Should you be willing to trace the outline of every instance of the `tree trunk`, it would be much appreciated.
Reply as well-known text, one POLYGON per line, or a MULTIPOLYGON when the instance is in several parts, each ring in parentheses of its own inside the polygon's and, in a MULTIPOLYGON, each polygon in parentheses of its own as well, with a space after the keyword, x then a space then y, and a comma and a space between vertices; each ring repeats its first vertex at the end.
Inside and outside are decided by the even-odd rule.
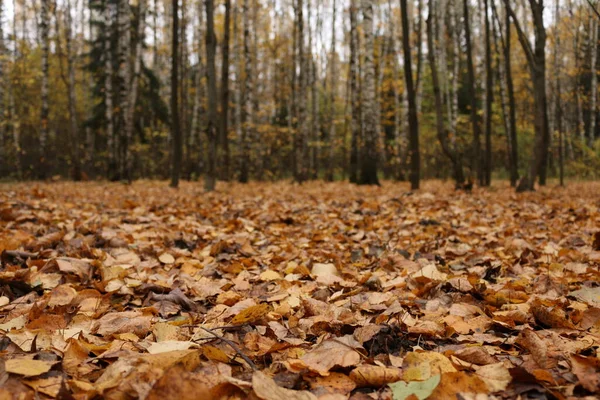
POLYGON ((364 113, 364 139, 361 156, 360 184, 379 185, 377 173, 378 153, 377 149, 378 129, 379 121, 377 120, 375 78, 374 51, 373 24, 373 0, 362 0, 362 4, 365 46, 364 69, 363 88, 362 86, 363 99, 362 106, 364 113))
POLYGON ((113 54, 111 42, 111 33, 113 29, 112 22, 111 4, 107 2, 104 12, 104 56, 105 74, 104 87, 105 109, 106 129, 107 145, 108 161, 106 173, 109 179, 113 179, 116 169, 117 156, 116 151, 116 141, 114 136, 113 113, 113 63, 112 56, 113 54))
POLYGON ((205 106, 205 93, 204 78, 206 74, 203 55, 205 50, 203 46, 204 41, 204 12, 203 1, 201 0, 198 3, 197 13, 198 23, 195 33, 195 41, 198 47, 197 54, 198 58, 195 73, 195 92, 192 113, 192 118, 190 136, 190 147, 196 156, 194 161, 190 154, 191 161, 194 165, 191 169, 198 176, 203 172, 204 168, 203 163, 204 159, 203 142, 202 137, 204 124, 205 106))
MULTIPOLYGON (((563 135, 563 118, 561 84, 560 74, 562 69, 561 54, 562 54, 561 41, 560 35, 557 35, 555 39, 554 60, 554 76, 556 92, 555 97, 556 128, 558 132, 559 177, 559 182, 560 186, 564 186, 564 168, 563 135)), ((560 15, 559 11, 560 9, 559 0, 555 0, 555 9, 554 20, 557 27, 560 22, 560 15)))
MULTIPOLYGON (((138 17, 137 34, 137 41, 134 54, 134 63, 132 79, 130 86, 126 123, 126 133, 127 141, 130 145, 133 141, 133 128, 135 112, 139 87, 139 79, 141 71, 141 67, 143 52, 145 26, 146 0, 138 0, 138 9, 139 13, 138 17)), ((133 160, 131 155, 125 160, 126 163, 127 177, 130 181, 132 178, 132 164, 133 160)))
POLYGON ((41 30, 42 70, 41 101, 40 130, 40 165, 39 169, 40 173, 39 177, 43 179, 46 178, 47 166, 47 158, 46 149, 48 137, 49 109, 48 99, 49 97, 49 64, 48 60, 49 54, 49 14, 50 0, 42 0, 41 5, 40 26, 41 30))
POLYGON ((129 144, 126 130, 129 106, 130 64, 131 45, 130 32, 130 9, 128 0, 118 0, 118 41, 119 51, 118 51, 120 87, 119 96, 119 106, 118 110, 120 119, 119 128, 119 142, 118 146, 119 150, 118 163, 119 179, 131 179, 128 175, 127 166, 129 155, 129 144))
POLYGON ((218 127, 217 114, 217 106, 216 71, 215 62, 217 45, 214 27, 214 0, 206 0, 206 15, 207 19, 206 36, 207 83, 208 87, 208 121, 206 130, 208 147, 207 154, 207 167, 205 177, 205 191, 211 191, 215 189, 216 183, 217 131, 218 127))
POLYGON ((298 92, 298 116, 299 128, 297 133, 296 150, 296 181, 300 183, 304 182, 307 178, 307 166, 306 164, 308 152, 308 145, 307 141, 309 124, 305 123, 307 119, 307 77, 308 79, 307 57, 305 53, 304 38, 303 4, 303 0, 297 0, 297 7, 296 12, 298 28, 298 52, 299 70, 298 79, 299 83, 298 92))
POLYGON ((410 175, 409 179, 411 183, 411 190, 419 189, 420 179, 420 165, 419 142, 419 131, 417 113, 416 97, 415 88, 413 84, 410 40, 409 33, 408 19, 407 0, 400 0, 403 37, 402 35, 404 62, 404 70, 406 86, 406 94, 408 102, 409 149, 410 165, 410 175))
POLYGON ((180 128, 178 95, 179 79, 179 58, 178 54, 179 50, 179 11, 178 0, 172 0, 172 44, 171 48, 172 52, 171 61, 171 91, 170 95, 171 117, 171 133, 173 146, 172 157, 171 181, 170 186, 174 188, 178 188, 181 169, 183 148, 182 137, 180 128))
POLYGON ((244 89, 242 93, 242 160, 239 181, 246 184, 249 180, 250 158, 250 143, 253 135, 252 130, 254 126, 253 122, 252 89, 252 63, 250 45, 251 38, 250 35, 250 26, 248 0, 243 0, 242 19, 243 17, 243 32, 244 64, 245 69, 244 78, 244 89))
POLYGON ((358 86, 358 48, 357 11, 356 0, 351 0, 351 4, 349 12, 350 16, 350 81, 351 115, 350 129, 351 131, 351 144, 349 168, 349 181, 352 183, 358 183, 359 140, 361 135, 360 124, 360 104, 358 86))
POLYGON ((229 99, 229 69, 230 65, 229 58, 229 50, 231 18, 231 0, 225 0, 225 11, 224 30, 222 48, 221 90, 220 141, 223 153, 222 164, 222 179, 229 180, 230 156, 228 133, 228 121, 229 99))
POLYGON ((591 44, 590 48, 591 56, 590 71, 591 69, 590 106, 590 116, 588 142, 589 146, 592 147, 594 142, 596 129, 597 113, 597 94, 598 88, 597 65, 598 39, 598 21, 595 16, 590 18, 590 36, 591 44))
POLYGON ((70 0, 66 2, 65 19, 65 28, 68 78, 68 101, 69 115, 70 131, 72 146, 72 156, 73 168, 72 173, 73 180, 78 181, 82 179, 80 138, 79 135, 76 111, 76 104, 77 104, 75 88, 75 75, 73 54, 72 45, 72 21, 70 0))
POLYGON ((546 33, 543 21, 543 12, 544 4, 543 0, 529 0, 534 24, 535 41, 533 48, 525 32, 521 29, 521 25, 508 0, 503 0, 516 28, 519 40, 526 56, 533 84, 534 100, 534 120, 535 136, 533 152, 527 177, 523 178, 517 187, 517 191, 534 190, 535 179, 538 175, 540 185, 545 185, 548 156, 549 132, 547 107, 546 82, 546 66, 545 55, 546 33))
MULTIPOLYGON (((0 126, 0 170, 5 167, 4 162, 6 161, 5 142, 7 141, 5 125, 6 126, 6 117, 4 105, 5 91, 5 83, 4 66, 5 54, 4 32, 1 22, 0 25, 0 123, 5 126, 0 126)), ((3 1, 0 0, 0 21, 3 21, 3 1)))
POLYGON ((509 110, 509 122, 511 150, 511 158, 510 174, 511 186, 516 187, 519 178, 518 161, 518 146, 516 120, 516 105, 513 80, 512 75, 511 52, 511 40, 510 19, 510 15, 507 11, 505 14, 506 36, 506 42, 504 50, 504 58, 509 110))
MULTIPOLYGON (((235 103, 234 110, 234 120, 237 145, 238 151, 243 152, 244 148, 244 144, 242 114, 242 98, 243 86, 242 59, 241 55, 242 51, 242 45, 240 40, 239 29, 240 22, 238 17, 239 13, 239 4, 240 0, 236 0, 233 19, 233 30, 234 44, 233 55, 234 59, 233 62, 235 70, 235 90, 234 99, 235 103)), ((241 153, 242 163, 244 154, 241 153)), ((241 167, 242 171, 245 168, 241 167)))
POLYGON ((484 185, 484 177, 481 159, 481 146, 480 141, 481 131, 478 113, 475 86, 475 72, 472 51, 472 45, 470 25, 469 7, 468 0, 463 0, 463 11, 467 58, 468 76, 468 95, 470 99, 470 108, 471 122, 473 131, 472 158, 472 172, 476 174, 480 185, 484 185))
POLYGON ((464 183, 464 175, 460 158, 458 153, 453 150, 448 141, 448 135, 444 123, 442 94, 441 91, 435 56, 436 52, 434 40, 434 32, 433 25, 437 23, 435 11, 435 0, 430 0, 429 5, 429 16, 427 20, 428 55, 432 78, 435 106, 437 135, 444 153, 448 158, 452 164, 454 177, 457 188, 461 188, 464 183))
POLYGON ((330 182, 334 180, 334 147, 336 134, 335 117, 336 110, 335 105, 337 85, 336 72, 336 0, 333 0, 332 9, 332 31, 330 65, 330 104, 329 127, 329 133, 327 139, 327 169, 326 180, 330 182))
POLYGON ((516 131, 516 125, 514 103, 514 93, 510 68, 510 46, 510 27, 510 19, 507 13, 506 15, 505 25, 506 35, 502 34, 502 27, 495 4, 492 1, 492 7, 494 19, 497 23, 498 27, 498 35, 496 33, 496 23, 492 25, 495 45, 498 61, 499 91, 503 116, 503 122, 507 143, 508 169, 510 177, 510 182, 512 187, 516 186, 518 179, 516 131), (500 46, 497 42, 497 36, 500 38, 500 46), (501 60, 501 50, 504 55, 501 60))
POLYGON ((484 186, 491 186, 492 164, 492 146, 491 142, 492 138, 492 122, 493 84, 492 58, 491 51, 492 45, 490 35, 489 0, 484 0, 485 38, 485 60, 486 82, 485 107, 485 156, 483 164, 484 168, 484 186))

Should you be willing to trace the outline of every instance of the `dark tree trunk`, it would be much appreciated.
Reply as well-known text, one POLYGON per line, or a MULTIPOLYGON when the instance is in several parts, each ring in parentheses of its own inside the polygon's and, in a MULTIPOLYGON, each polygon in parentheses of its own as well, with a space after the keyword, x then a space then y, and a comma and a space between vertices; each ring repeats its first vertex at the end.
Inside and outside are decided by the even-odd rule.
POLYGON ((420 165, 419 142, 419 131, 417 114, 416 95, 412 74, 411 49, 410 43, 408 17, 407 0, 400 0, 403 36, 402 34, 404 65, 404 70, 408 103, 409 146, 410 166, 410 175, 409 179, 411 183, 411 189, 415 190, 419 188, 420 180, 420 165))
POLYGON ((469 11, 468 0, 463 0, 464 25, 466 45, 468 76, 468 95, 470 99, 470 111, 473 134, 473 141, 471 159, 472 157, 472 172, 476 174, 480 185, 484 184, 482 164, 481 161, 481 146, 480 141, 481 131, 478 113, 477 112, 477 106, 475 86, 475 73, 473 61, 469 11))
POLYGON ((511 68, 511 40, 510 19, 510 15, 507 10, 505 17, 506 31, 506 41, 504 51, 504 56, 506 80, 509 109, 509 124, 511 148, 510 149, 511 154, 510 159, 511 163, 510 168, 510 176, 511 186, 516 187, 519 178, 518 161, 518 144, 517 137, 515 95, 511 68))
POLYGON ((178 98, 179 76, 179 59, 178 55, 179 45, 179 29, 178 0, 172 0, 172 43, 171 86, 171 124, 173 149, 172 156, 171 187, 177 188, 179 183, 183 151, 182 144, 182 137, 180 127, 178 98))
POLYGON ((229 58, 229 53, 231 9, 231 0, 225 0, 225 10, 224 31, 222 47, 222 61, 221 84, 221 106, 220 141, 223 153, 222 164, 222 179, 229 180, 230 156, 228 133, 228 121, 229 99, 229 69, 230 65, 229 58))
POLYGON ((218 128, 217 111, 216 67, 215 66, 216 48, 217 44, 214 27, 214 0, 206 0, 206 15, 207 19, 206 40, 207 79, 208 91, 208 121, 206 130, 208 146, 207 153, 207 165, 205 177, 205 191, 211 191, 215 189, 216 183, 217 132, 218 128))
POLYGON ((492 58, 491 51, 492 46, 490 36, 489 0, 484 0, 485 16, 485 59, 486 81, 486 93, 485 97, 486 101, 485 106, 485 141, 484 176, 484 186, 491 186, 492 162, 492 147, 491 143, 492 135, 492 114, 493 92, 492 58))
POLYGON ((374 56, 373 11, 373 0, 362 0, 365 45, 363 93, 363 100, 362 105, 364 112, 365 119, 364 124, 364 138, 360 162, 360 179, 358 183, 368 185, 379 185, 377 173, 378 166, 377 165, 378 159, 377 144, 379 120, 377 120, 376 103, 375 73, 374 56))
POLYGON ((543 0, 529 0, 531 10, 533 18, 535 39, 533 49, 526 33, 522 30, 521 25, 508 0, 503 0, 516 28, 519 40, 526 56, 533 85, 535 115, 534 119, 535 137, 533 151, 527 176, 522 179, 517 187, 517 191, 534 190, 535 179, 539 176, 540 185, 546 184, 546 176, 548 159, 549 133, 546 86, 546 66, 545 55, 546 33, 543 21, 543 12, 544 4, 543 0))
POLYGON ((356 14, 357 10, 356 4, 356 0, 351 0, 350 15, 350 76, 350 88, 351 120, 350 126, 351 134, 351 144, 349 166, 349 181, 352 183, 358 183, 358 178, 359 141, 360 135, 360 104, 358 86, 358 43, 357 20, 356 14))
POLYGON ((436 51, 434 47, 434 31, 433 26, 436 22, 435 11, 435 0, 430 0, 429 5, 429 17, 427 21, 428 56, 432 77, 436 117, 436 125, 437 135, 444 153, 448 158, 452 164, 454 177, 457 189, 463 187, 465 179, 460 156, 450 145, 448 141, 448 133, 444 127, 443 104, 435 55, 436 51))

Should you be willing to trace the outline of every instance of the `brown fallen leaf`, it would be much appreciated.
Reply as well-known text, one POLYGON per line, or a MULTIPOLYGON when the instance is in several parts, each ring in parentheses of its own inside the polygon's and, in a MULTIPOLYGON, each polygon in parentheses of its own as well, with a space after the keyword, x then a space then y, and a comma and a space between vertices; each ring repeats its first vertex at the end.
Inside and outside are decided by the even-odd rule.
POLYGON ((268 400, 280 400, 284 399, 289 400, 317 400, 317 397, 308 391, 296 391, 283 388, 278 386, 272 378, 260 371, 255 371, 252 377, 252 388, 255 394, 259 399, 268 400))
POLYGON ((140 337, 144 336, 151 330, 151 325, 152 315, 136 311, 127 311, 125 312, 115 312, 106 314, 102 317, 94 322, 92 327, 92 331, 102 336, 108 336, 116 334, 130 332, 140 337))
POLYGON ((485 382, 485 383, 491 393, 505 391, 512 380, 509 370, 501 363, 490 364, 479 367, 477 367, 475 373, 479 378, 485 382))
POLYGON ((262 319, 267 315, 270 310, 269 304, 264 303, 252 306, 251 306, 243 310, 236 315, 231 319, 230 323, 235 325, 238 324, 252 323, 262 319))
POLYGON ((560 328, 575 329, 574 324, 568 319, 566 314, 562 308, 557 305, 547 306, 539 301, 534 301, 531 306, 531 310, 537 322, 546 327, 553 328, 560 328))
POLYGON ((346 374, 333 372, 326 376, 306 376, 302 378, 308 382, 311 388, 312 393, 321 398, 321 397, 333 394, 340 394, 346 396, 356 388, 356 383, 349 377, 346 374))
POLYGON ((402 380, 407 381, 423 381, 428 379, 435 375, 438 375, 447 372, 455 372, 456 369, 448 358, 442 354, 435 352, 411 352, 406 355, 403 362, 403 375, 402 380))
POLYGON ((402 369, 391 367, 386 367, 375 365, 361 365, 351 371, 349 376, 356 384, 357 387, 381 387, 390 383, 396 382, 402 379, 402 369))
POLYGON ((303 369, 306 368, 323 376, 329 375, 331 369, 336 366, 343 367, 348 367, 357 365, 361 359, 360 353, 356 349, 361 349, 361 346, 350 334, 339 338, 327 340, 308 352, 298 360, 288 360, 288 363, 293 370, 303 369))
POLYGON ((464 372, 447 372, 442 373, 440 382, 430 396, 431 399, 451 399, 462 398, 457 395, 466 394, 476 394, 481 393, 486 394, 490 392, 485 382, 476 375, 470 375, 464 372))
POLYGON ((577 377, 581 385, 587 390, 593 393, 600 393, 600 361, 595 357, 587 357, 579 355, 571 355, 570 359, 573 372, 577 377))
POLYGON ((517 338, 517 343, 519 344, 529 351, 537 364, 542 368, 551 368, 556 366, 557 360, 550 357, 548 353, 547 345, 532 329, 524 329, 517 338))
POLYGON ((35 360, 27 358, 13 358, 5 361, 5 371, 9 373, 29 377, 37 376, 45 373, 49 371, 56 362, 53 362, 41 360, 35 360))
POLYGON ((498 361, 486 351, 483 347, 479 346, 469 346, 455 352, 454 355, 460 359, 469 363, 480 365, 484 365, 493 364, 498 361))
POLYGON ((44 394, 53 398, 57 397, 61 389, 61 384, 62 386, 64 377, 58 376, 53 376, 53 377, 34 379, 24 380, 23 383, 33 389, 37 392, 44 394))
POLYGON ((212 398, 211 387, 203 380, 193 379, 193 375, 180 365, 176 365, 166 371, 152 387, 146 398, 148 400, 163 400, 167 399, 190 400, 205 398, 207 399, 212 398))

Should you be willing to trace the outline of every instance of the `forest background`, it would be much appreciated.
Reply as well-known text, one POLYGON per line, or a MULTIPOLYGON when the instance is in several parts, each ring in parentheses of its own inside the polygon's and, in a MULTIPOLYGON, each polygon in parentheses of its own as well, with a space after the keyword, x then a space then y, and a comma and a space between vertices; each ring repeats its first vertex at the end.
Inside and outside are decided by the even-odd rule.
POLYGON ((485 187, 493 178, 508 179, 522 189, 532 189, 537 176, 542 185, 550 178, 597 179, 600 166, 598 115, 598 8, 594 1, 572 0, 418 0, 414 1, 334 0, 66 0, 2 1, 0 42, 0 177, 10 180, 54 178, 128 180, 143 178, 170 178, 173 186, 181 179, 203 179, 209 191, 217 180, 327 179, 373 184, 383 179, 410 180, 414 189, 422 178, 453 178, 459 187, 474 181, 485 187))

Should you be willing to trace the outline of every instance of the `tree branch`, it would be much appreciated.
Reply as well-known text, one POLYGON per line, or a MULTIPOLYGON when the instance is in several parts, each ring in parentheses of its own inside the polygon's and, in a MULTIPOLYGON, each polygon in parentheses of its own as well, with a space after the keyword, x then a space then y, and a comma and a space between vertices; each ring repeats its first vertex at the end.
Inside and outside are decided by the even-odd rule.
POLYGON ((506 8, 516 28, 519 41, 521 44, 531 68, 535 68, 535 60, 532 47, 529 41, 521 27, 517 17, 509 3, 509 0, 503 0, 506 8))
POLYGON ((587 2, 598 18, 600 19, 600 13, 597 8, 596 8, 594 4, 592 4, 591 0, 587 0, 587 2))

